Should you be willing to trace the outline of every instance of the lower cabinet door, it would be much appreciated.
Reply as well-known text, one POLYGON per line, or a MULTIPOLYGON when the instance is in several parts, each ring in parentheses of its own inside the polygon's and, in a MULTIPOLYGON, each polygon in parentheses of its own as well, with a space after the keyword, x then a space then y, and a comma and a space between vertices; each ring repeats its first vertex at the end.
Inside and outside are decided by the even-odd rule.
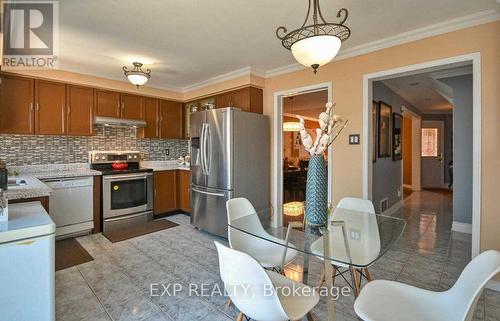
POLYGON ((177 195, 176 191, 177 179, 176 180, 177 170, 168 170, 166 171, 159 171, 154 173, 154 214, 156 215, 161 214, 172 211, 177 210, 177 195))

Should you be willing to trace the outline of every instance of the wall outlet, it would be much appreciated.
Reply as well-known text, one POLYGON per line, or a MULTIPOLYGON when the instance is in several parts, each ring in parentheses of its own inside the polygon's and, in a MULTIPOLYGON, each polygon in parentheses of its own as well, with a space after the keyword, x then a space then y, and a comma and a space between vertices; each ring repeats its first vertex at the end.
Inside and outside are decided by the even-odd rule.
POLYGON ((400 197, 401 197, 401 193, 402 195, 401 190, 402 189, 398 189, 397 192, 397 196, 400 197))
POLYGON ((168 156, 170 155, 170 150, 171 149, 167 148, 165 150, 165 155, 168 156))

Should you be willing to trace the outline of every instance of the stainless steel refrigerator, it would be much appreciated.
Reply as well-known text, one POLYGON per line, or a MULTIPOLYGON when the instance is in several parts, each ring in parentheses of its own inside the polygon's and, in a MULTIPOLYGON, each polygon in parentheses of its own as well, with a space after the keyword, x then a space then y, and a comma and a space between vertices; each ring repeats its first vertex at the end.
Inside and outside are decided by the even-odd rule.
POLYGON ((233 198, 245 197, 253 204, 258 214, 265 222, 269 221, 270 209, 270 131, 268 117, 260 114, 245 112, 235 108, 224 108, 195 112, 190 115, 191 175, 191 203, 192 207, 191 224, 200 229, 220 236, 227 237, 227 226, 226 201, 233 198))

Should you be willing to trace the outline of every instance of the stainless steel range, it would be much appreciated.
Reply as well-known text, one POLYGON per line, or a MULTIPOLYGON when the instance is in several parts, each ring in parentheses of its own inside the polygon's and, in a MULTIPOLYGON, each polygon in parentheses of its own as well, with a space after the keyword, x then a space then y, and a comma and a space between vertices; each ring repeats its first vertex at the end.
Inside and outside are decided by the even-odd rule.
POLYGON ((154 196, 153 177, 152 169, 141 168, 139 164, 141 157, 140 152, 130 151, 97 151, 89 153, 91 168, 102 172, 102 197, 103 233, 133 225, 142 222, 152 220, 153 216, 153 200, 154 196))

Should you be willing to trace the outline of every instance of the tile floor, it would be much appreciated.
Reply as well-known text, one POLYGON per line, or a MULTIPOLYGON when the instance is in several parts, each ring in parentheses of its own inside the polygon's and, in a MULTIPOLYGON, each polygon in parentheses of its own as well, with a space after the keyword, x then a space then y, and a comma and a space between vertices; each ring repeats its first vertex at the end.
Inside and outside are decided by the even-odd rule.
MULTIPOLYGON (((218 273, 218 260, 213 241, 219 239, 191 228, 188 216, 177 215, 169 218, 181 226, 118 243, 112 244, 100 234, 82 237, 77 239, 94 258, 94 261, 56 272, 56 320, 114 320, 150 320, 221 321, 234 320, 238 311, 233 307, 225 308, 226 298, 219 296, 188 296, 188 283, 222 285, 218 273), (151 296, 150 287, 152 283, 174 284, 181 283, 184 289, 175 295, 151 296)), ((394 214, 407 220, 407 227, 400 241, 383 257, 372 266, 371 271, 374 278, 395 280, 433 290, 445 290, 451 286, 470 259, 471 243, 470 235, 451 232, 451 196, 427 191, 415 193, 406 199, 403 208, 394 214)), ((479 302, 473 320, 500 320, 500 292, 485 290, 479 302)), ((340 297, 336 302, 337 320, 358 320, 352 308, 354 296, 340 297)), ((319 305, 312 311, 316 320, 326 320, 326 300, 321 300, 319 305)), ((299 257, 286 271, 290 277, 300 278, 301 262, 299 257)), ((310 281, 316 284, 322 267, 320 262, 313 262, 310 271, 310 281)))

